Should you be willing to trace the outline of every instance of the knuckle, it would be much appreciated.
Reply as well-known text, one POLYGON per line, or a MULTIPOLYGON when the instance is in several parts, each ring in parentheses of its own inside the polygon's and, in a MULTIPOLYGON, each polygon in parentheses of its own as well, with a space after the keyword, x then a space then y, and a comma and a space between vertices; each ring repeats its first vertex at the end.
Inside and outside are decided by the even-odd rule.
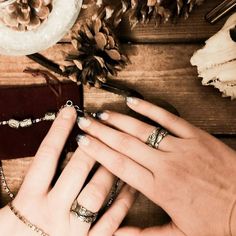
POLYGON ((111 168, 115 170, 116 170, 117 174, 118 172, 121 177, 124 173, 125 169, 125 159, 122 157, 124 156, 118 155, 114 158, 113 159, 113 160, 111 164, 111 168))
POLYGON ((119 204, 119 206, 121 210, 121 211, 125 213, 129 211, 130 207, 130 200, 129 202, 128 198, 122 197, 117 199, 117 204, 119 204))
POLYGON ((103 203, 104 199, 105 201, 106 195, 106 191, 105 191, 103 186, 93 181, 91 181, 88 186, 87 190, 85 191, 87 191, 86 196, 90 198, 90 199, 94 199, 96 202, 103 203))
POLYGON ((55 132, 59 133, 57 134, 65 133, 68 129, 68 125, 67 125, 68 123, 63 120, 58 120, 54 125, 55 132))
POLYGON ((167 115, 166 113, 166 118, 165 118, 169 123, 173 125, 177 124, 180 120, 181 118, 172 114, 168 115, 170 114, 167 115))
POLYGON ((109 231, 115 227, 113 226, 116 226, 118 224, 117 219, 117 217, 111 214, 110 213, 109 218, 108 216, 105 224, 104 227, 106 231, 109 231))
POLYGON ((126 150, 128 147, 129 149, 129 147, 131 143, 131 139, 128 135, 122 134, 120 134, 117 142, 118 148, 122 150, 126 150))
POLYGON ((92 144, 90 145, 93 147, 88 150, 94 155, 98 155, 97 154, 103 155, 104 151, 104 149, 99 141, 98 141, 94 139, 90 138, 91 142, 92 140, 92 144))
POLYGON ((92 165, 89 161, 84 159, 85 158, 78 157, 79 161, 78 159, 78 166, 74 167, 75 174, 76 173, 80 173, 81 176, 86 177, 90 171, 92 166, 92 165))

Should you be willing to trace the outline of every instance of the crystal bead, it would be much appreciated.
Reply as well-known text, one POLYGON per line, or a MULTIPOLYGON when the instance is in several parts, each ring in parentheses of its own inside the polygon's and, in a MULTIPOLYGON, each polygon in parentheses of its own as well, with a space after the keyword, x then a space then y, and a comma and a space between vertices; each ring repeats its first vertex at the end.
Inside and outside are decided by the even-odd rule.
POLYGON ((47 121, 54 121, 56 118, 56 114, 54 113, 46 113, 44 117, 44 120, 47 121))
POLYGON ((35 123, 39 123, 41 120, 42 119, 38 118, 35 120, 35 123))
POLYGON ((14 119, 10 119, 8 122, 8 124, 11 128, 18 129, 20 125, 20 122, 19 121, 14 119))
POLYGON ((33 125, 31 124, 33 124, 31 119, 26 119, 22 121, 20 121, 20 127, 23 128, 29 127, 33 125))

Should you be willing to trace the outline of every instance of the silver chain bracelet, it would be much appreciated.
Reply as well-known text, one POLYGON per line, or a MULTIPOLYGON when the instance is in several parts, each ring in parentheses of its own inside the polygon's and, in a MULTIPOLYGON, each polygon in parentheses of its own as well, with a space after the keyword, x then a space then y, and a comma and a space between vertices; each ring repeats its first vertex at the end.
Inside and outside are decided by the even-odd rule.
POLYGON ((14 199, 14 195, 11 191, 7 183, 3 169, 2 162, 0 159, 0 178, 1 184, 3 188, 3 189, 12 200, 14 199))

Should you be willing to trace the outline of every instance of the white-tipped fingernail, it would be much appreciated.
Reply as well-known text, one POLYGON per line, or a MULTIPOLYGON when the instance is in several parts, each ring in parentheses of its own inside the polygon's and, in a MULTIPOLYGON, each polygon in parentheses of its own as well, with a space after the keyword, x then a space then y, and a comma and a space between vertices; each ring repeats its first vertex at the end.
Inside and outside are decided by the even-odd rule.
POLYGON ((133 105, 137 105, 138 103, 138 99, 133 97, 127 97, 127 100, 126 98, 127 103, 133 105))
POLYGON ((101 112, 97 113, 98 120, 99 119, 105 121, 109 119, 109 114, 106 112, 101 112))
POLYGON ((77 122, 80 128, 86 128, 90 126, 91 122, 90 120, 84 117, 78 117, 77 122))
POLYGON ((88 146, 90 142, 89 138, 84 135, 78 135, 76 138, 76 142, 77 140, 78 145, 88 146))

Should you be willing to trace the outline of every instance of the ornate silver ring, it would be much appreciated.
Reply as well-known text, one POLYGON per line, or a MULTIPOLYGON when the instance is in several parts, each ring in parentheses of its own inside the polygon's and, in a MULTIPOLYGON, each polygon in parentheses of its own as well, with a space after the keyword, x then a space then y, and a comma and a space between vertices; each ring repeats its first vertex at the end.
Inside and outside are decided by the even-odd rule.
POLYGON ((149 136, 147 140, 146 144, 153 148, 158 149, 160 144, 165 137, 169 134, 168 131, 160 127, 157 127, 149 136))
POLYGON ((95 213, 90 211, 78 203, 76 199, 73 204, 71 208, 71 213, 75 215, 80 221, 91 224, 96 221, 98 214, 98 212, 95 213))

